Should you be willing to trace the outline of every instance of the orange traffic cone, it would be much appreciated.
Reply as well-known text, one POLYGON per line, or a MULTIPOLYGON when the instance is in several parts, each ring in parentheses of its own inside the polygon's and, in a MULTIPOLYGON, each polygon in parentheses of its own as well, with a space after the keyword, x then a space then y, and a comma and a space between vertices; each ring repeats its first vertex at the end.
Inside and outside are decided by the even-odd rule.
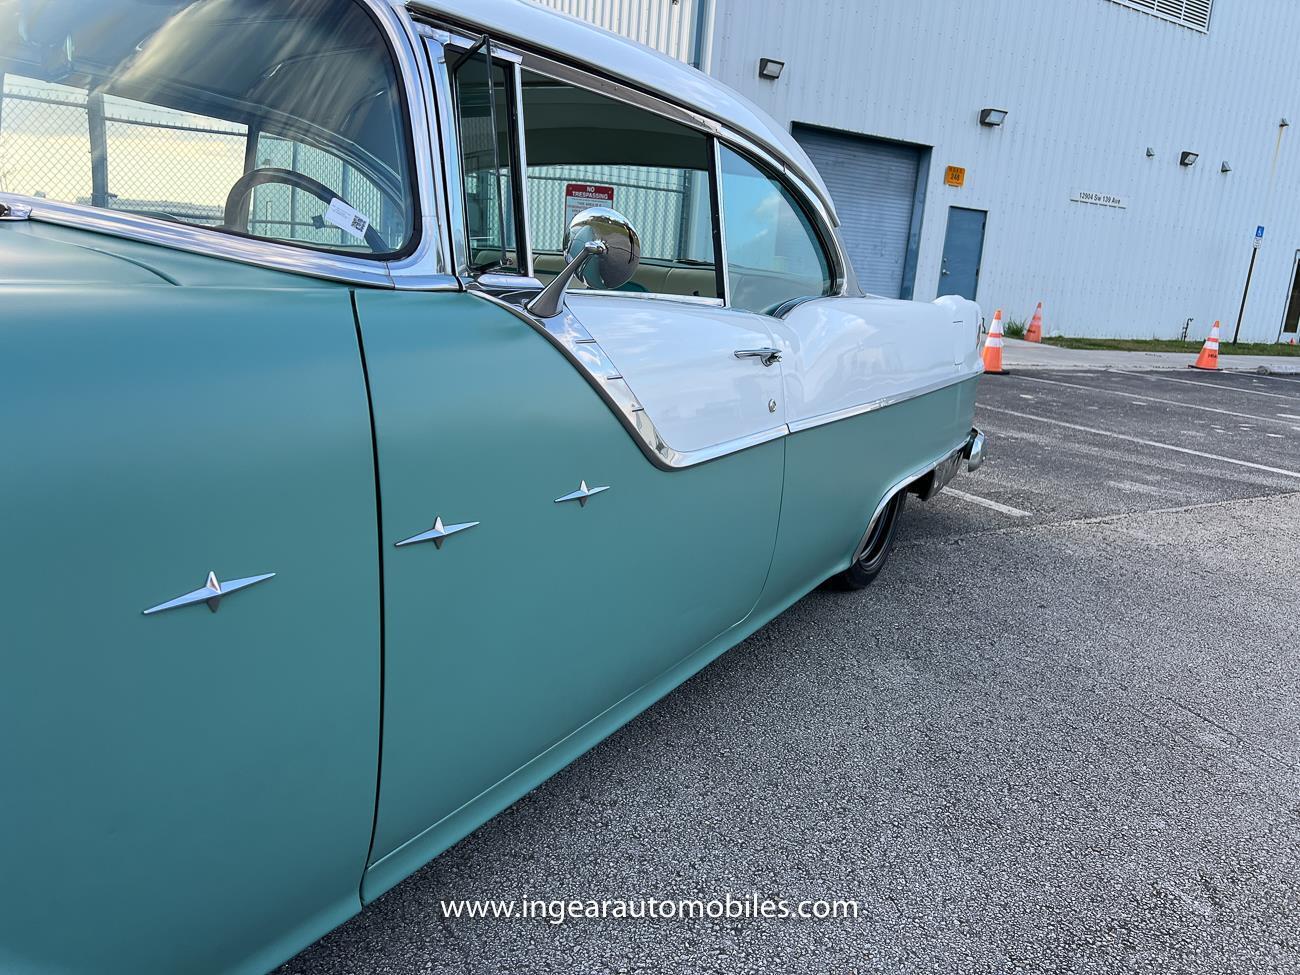
POLYGON ((1220 337, 1220 322, 1216 320, 1195 364, 1188 367, 1204 370, 1218 370, 1219 345, 1220 337))
POLYGON ((1042 319, 1043 303, 1039 302, 1030 324, 1024 335, 1024 340, 1030 342, 1041 343, 1042 337, 1042 319))
POLYGON ((994 315, 983 352, 984 371, 989 374, 1007 374, 1008 371, 1003 368, 1003 341, 1002 312, 999 308, 994 315))

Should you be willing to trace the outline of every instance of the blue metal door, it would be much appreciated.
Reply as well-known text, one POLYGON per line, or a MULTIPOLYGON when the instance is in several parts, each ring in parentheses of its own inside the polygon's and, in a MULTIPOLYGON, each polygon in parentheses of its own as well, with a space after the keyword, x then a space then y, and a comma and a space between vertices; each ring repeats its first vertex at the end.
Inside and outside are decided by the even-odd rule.
POLYGON ((957 295, 974 301, 977 294, 987 211, 950 207, 949 212, 938 293, 940 295, 957 295))

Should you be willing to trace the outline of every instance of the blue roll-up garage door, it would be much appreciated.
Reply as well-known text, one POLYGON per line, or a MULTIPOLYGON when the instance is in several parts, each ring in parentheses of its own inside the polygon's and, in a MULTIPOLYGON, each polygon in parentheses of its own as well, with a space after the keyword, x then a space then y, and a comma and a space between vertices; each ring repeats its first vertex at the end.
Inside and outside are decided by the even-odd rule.
POLYGON ((922 149, 914 146, 837 133, 796 125, 793 133, 819 170, 829 189, 841 222, 841 236, 862 288, 869 293, 890 297, 903 297, 905 268, 917 191, 922 149))

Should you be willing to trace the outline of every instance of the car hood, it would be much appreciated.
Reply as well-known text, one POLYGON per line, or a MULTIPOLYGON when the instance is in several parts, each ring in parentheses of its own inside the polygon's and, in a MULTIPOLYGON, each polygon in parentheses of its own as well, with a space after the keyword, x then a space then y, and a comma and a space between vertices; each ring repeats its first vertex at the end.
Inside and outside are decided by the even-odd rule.
POLYGON ((171 247, 127 239, 92 230, 76 228, 34 218, 15 222, 0 221, 0 287, 65 287, 92 286, 122 288, 161 286, 293 290, 342 287, 336 283, 285 271, 265 269, 216 256, 182 251, 171 247))
POLYGON ((25 286, 49 284, 70 285, 100 284, 118 286, 138 284, 159 285, 176 284, 174 280, 142 261, 113 253, 111 240, 91 235, 80 242, 45 235, 34 223, 0 223, 0 286, 25 286))

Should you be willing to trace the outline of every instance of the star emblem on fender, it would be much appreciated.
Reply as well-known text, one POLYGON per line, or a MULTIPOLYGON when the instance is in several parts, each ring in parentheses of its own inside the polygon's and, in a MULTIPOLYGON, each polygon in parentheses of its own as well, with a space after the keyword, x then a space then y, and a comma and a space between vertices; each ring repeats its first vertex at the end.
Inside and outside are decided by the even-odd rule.
POLYGON ((215 572, 210 571, 205 585, 199 589, 147 609, 143 611, 143 615, 151 615, 204 602, 213 613, 217 612, 223 598, 273 578, 276 574, 272 573, 222 582, 216 577, 215 572))

